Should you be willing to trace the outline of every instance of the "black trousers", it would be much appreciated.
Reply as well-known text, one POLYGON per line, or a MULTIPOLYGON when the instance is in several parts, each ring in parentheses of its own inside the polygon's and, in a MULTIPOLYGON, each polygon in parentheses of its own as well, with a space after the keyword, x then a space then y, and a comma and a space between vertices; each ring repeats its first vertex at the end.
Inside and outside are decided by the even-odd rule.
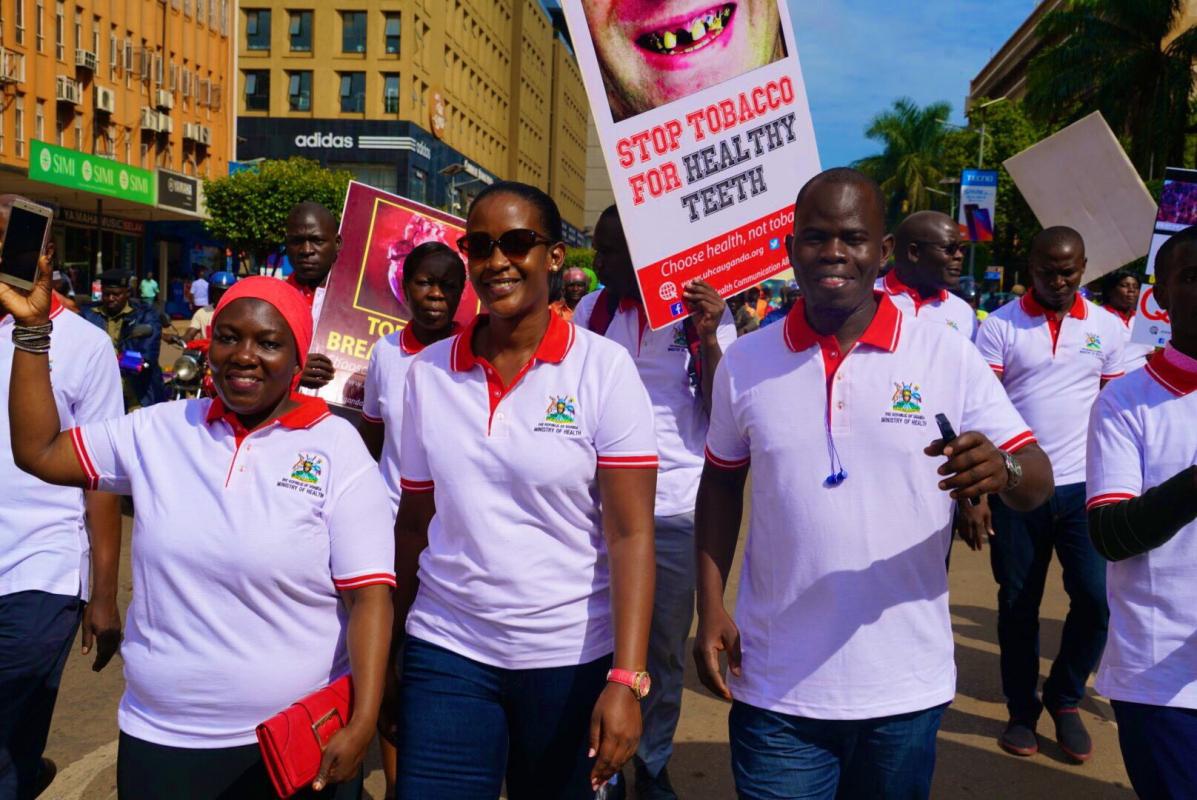
MULTIPOLYGON (((257 744, 215 749, 189 749, 156 744, 135 738, 122 732, 119 741, 117 772, 118 795, 121 800, 273 800, 277 797, 267 773, 257 744)), ((307 789, 292 796, 304 800, 357 800, 362 795, 363 775, 360 769, 356 778, 346 783, 333 785, 318 793, 307 789)))

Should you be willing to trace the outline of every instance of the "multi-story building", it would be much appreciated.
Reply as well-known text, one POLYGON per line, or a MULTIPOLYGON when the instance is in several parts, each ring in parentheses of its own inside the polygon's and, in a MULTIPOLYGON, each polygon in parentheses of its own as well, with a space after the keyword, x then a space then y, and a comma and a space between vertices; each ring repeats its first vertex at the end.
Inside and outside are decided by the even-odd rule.
POLYGON ((214 261, 219 251, 204 237, 198 221, 203 214, 200 178, 226 174, 232 139, 231 87, 233 3, 229 0, 1 0, 0 5, 0 192, 16 192, 56 208, 54 238, 60 261, 83 283, 89 283, 98 267, 124 266, 141 274, 154 272, 165 289, 170 277, 183 277, 204 252, 214 261), (179 276, 167 274, 168 265, 180 268, 179 276))
POLYGON ((351 171, 359 181, 458 213, 482 187, 500 178, 521 180, 545 188, 557 201, 575 239, 583 223, 588 108, 578 66, 561 27, 538 0, 342 0, 335 4, 314 0, 242 0, 238 13, 237 157, 242 160, 304 156, 351 171))

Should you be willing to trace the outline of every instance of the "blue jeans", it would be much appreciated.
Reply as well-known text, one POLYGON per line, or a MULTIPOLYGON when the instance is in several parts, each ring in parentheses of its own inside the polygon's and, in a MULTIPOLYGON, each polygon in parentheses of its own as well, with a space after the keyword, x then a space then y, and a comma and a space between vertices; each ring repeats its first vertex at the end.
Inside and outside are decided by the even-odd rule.
POLYGON ((681 708, 687 642, 694 612, 695 580, 694 513, 655 518, 656 577, 653 615, 648 654, 648 670, 652 679, 652 690, 642 704, 643 730, 637 754, 651 775, 657 776, 670 760, 681 708))
POLYGON ((865 720, 818 720, 769 711, 735 701, 729 719, 733 775, 740 800, 920 800, 929 797, 936 756, 935 741, 946 704, 921 711, 865 720))
POLYGON ((1094 548, 1089 537, 1085 507, 1085 483, 1058 486, 1048 502, 1028 513, 1014 512, 995 495, 990 499, 994 531, 990 551, 993 574, 998 584, 998 631, 1002 685, 1011 718, 1034 725, 1045 705, 1050 710, 1076 707, 1084 696, 1086 681, 1099 662, 1106 641, 1109 615, 1106 596, 1106 563, 1094 548), (1059 651, 1043 689, 1042 703, 1037 692, 1039 672, 1039 611, 1053 549, 1062 566, 1064 588, 1070 600, 1059 651))
POLYGON ((79 626, 83 605, 79 598, 36 591, 24 591, 0 596, 0 799, 21 800, 31 797, 40 774, 41 763, 64 665, 79 626))
POLYGON ((1142 800, 1180 800, 1193 797, 1197 784, 1197 709, 1158 706, 1111 700, 1118 726, 1120 746, 1133 788, 1142 800))
POLYGON ((593 798, 588 777, 594 760, 588 757, 590 716, 605 683, 612 659, 609 655, 583 665, 541 669, 511 670, 483 664, 411 636, 405 642, 397 721, 397 800, 426 800, 432 798, 495 800, 506 777, 507 796, 513 800, 525 798, 593 798))

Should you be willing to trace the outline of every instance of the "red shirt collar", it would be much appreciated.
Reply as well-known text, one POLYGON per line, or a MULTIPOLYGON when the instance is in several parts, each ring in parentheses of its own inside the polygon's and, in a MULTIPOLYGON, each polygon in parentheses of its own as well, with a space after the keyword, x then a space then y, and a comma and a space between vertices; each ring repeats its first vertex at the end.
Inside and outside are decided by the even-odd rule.
POLYGON ((936 293, 924 297, 915 289, 904 283, 897 274, 897 268, 893 268, 883 279, 883 285, 887 293, 891 295, 902 294, 908 294, 914 301, 917 307, 932 301, 946 302, 949 294, 946 289, 941 289, 936 293))
MULTIPOLYGON (((275 420, 270 424, 278 424, 291 429, 305 429, 310 428, 330 414, 327 403, 322 399, 292 392, 289 398, 298 405, 275 420)), ((226 422, 234 432, 239 441, 249 434, 235 413, 226 409, 219 397, 213 398, 206 415, 205 420, 209 425, 221 419, 226 422)))
MULTIPOLYGON (((399 344, 402 352, 408 355, 414 355, 420 353, 426 346, 418 340, 410 323, 400 331, 399 344)), ((450 335, 454 335, 460 331, 460 325, 454 321, 451 326, 450 335)))
MULTIPOLYGON (((533 355, 533 360, 550 363, 560 363, 569 351, 575 338, 574 325, 554 313, 550 313, 548 326, 542 339, 533 355)), ((455 337, 451 353, 451 366, 454 371, 468 371, 478 364, 479 358, 472 350, 472 336, 479 325, 488 323, 490 315, 480 314, 472 320, 470 324, 455 337)))
POLYGON ((1133 310, 1125 314, 1112 306, 1107 304, 1101 307, 1120 319, 1124 325, 1129 327, 1135 315, 1133 310))
POLYGON ((1170 343, 1164 350, 1157 352, 1149 359, 1146 369, 1149 375, 1172 394, 1179 397, 1184 396, 1197 390, 1197 368, 1194 364, 1194 360, 1177 351, 1170 343))
POLYGON ((286 283, 299 291, 311 306, 313 304, 317 288, 299 282, 294 272, 286 278, 286 283))
MULTIPOLYGON (((1023 311, 1031 317, 1046 316, 1047 310, 1034 298, 1033 291, 1027 291, 1022 297, 1020 301, 1023 311)), ((1068 316, 1078 319, 1086 319, 1088 313, 1086 301, 1079 292, 1074 297, 1074 301, 1068 312, 1068 316)))
MULTIPOLYGON (((876 313, 858 342, 891 352, 896 350, 900 336, 902 315, 886 294, 874 292, 879 301, 876 313)), ((784 340, 792 352, 803 352, 822 340, 832 339, 832 336, 822 337, 809 324, 805 317, 805 299, 799 299, 787 314, 784 324, 784 340)))

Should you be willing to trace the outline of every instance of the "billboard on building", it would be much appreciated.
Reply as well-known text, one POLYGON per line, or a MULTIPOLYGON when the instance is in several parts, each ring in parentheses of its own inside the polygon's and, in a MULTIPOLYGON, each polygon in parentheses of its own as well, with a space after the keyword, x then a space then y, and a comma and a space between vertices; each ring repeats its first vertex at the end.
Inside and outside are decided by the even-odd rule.
MULTIPOLYGON (((1168 167, 1166 170, 1147 260, 1147 274, 1154 277, 1156 256, 1163 245, 1172 235, 1192 225, 1197 224, 1197 170, 1168 167)), ((1154 300, 1154 285, 1145 287, 1141 293, 1137 320, 1132 333, 1132 341, 1159 347, 1166 345, 1171 338, 1171 327, 1169 315, 1154 300)))
POLYGON ((961 195, 958 219, 962 236, 973 242, 993 242, 998 181, 998 172, 993 170, 966 169, 962 172, 960 188, 961 195))
MULTIPOLYGON (((344 245, 331 271, 314 333, 313 352, 324 353, 336 369, 334 380, 318 392, 321 398, 360 411, 364 398, 364 381, 371 351, 378 339, 406 326, 412 317, 402 291, 404 261, 413 248, 428 241, 439 241, 456 250, 456 240, 464 234, 464 220, 407 199, 358 182, 349 183, 339 231, 344 245)), ((471 285, 467 281, 455 320, 467 324, 477 313, 480 305, 471 285)))
POLYGON ((726 297, 789 268, 785 239, 792 227, 793 201, 800 186, 820 169, 805 89, 787 6, 777 0, 730 4, 680 16, 664 4, 603 4, 578 0, 563 0, 564 9, 650 324, 659 329, 688 314, 680 298, 683 285, 700 278, 726 297))

